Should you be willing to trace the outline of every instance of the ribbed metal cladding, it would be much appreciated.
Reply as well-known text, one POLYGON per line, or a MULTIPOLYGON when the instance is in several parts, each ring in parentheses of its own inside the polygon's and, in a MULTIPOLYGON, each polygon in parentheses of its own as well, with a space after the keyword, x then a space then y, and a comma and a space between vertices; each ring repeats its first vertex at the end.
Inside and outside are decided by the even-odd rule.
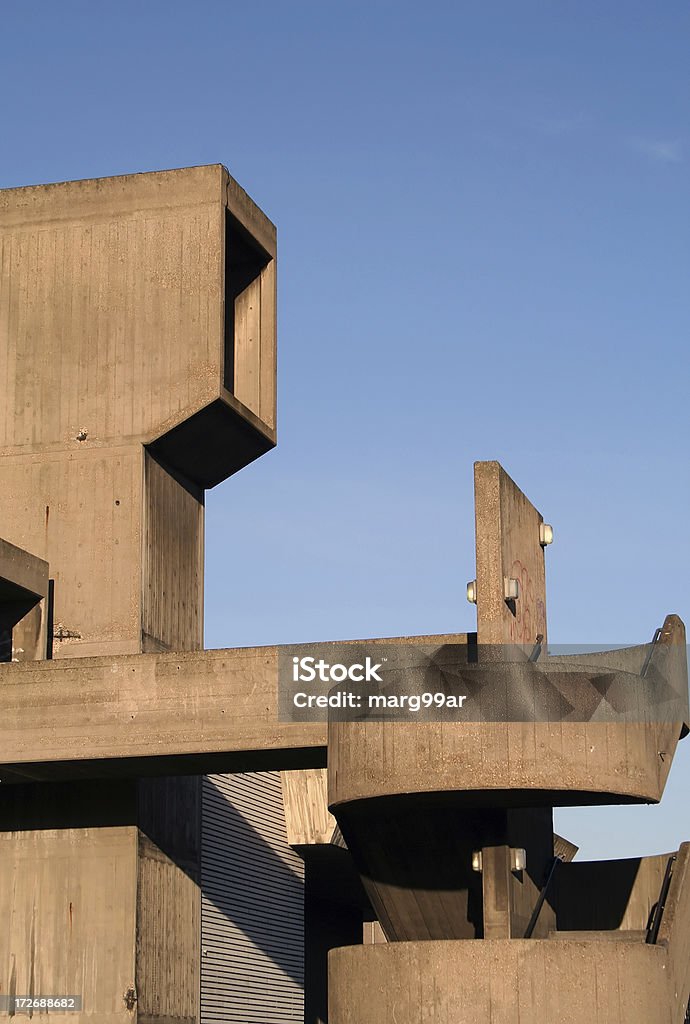
POLYGON ((204 776, 202 807, 202 907, 201 1024, 279 1024, 304 1020, 304 862, 288 847, 279 772, 204 776))

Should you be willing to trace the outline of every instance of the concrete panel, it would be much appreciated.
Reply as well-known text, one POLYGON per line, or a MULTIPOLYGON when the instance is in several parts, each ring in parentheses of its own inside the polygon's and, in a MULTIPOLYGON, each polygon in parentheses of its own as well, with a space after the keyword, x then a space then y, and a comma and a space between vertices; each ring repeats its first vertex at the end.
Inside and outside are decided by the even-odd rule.
POLYGON ((328 786, 326 768, 309 771, 291 771, 281 773, 281 780, 286 823, 289 844, 293 846, 304 846, 318 844, 331 843, 337 828, 337 823, 333 815, 329 812, 327 794, 328 786))
POLYGON ((478 642, 482 644, 515 644, 533 647, 539 634, 546 643, 546 601, 544 553, 540 543, 539 528, 544 519, 497 462, 476 462, 475 467, 475 497, 477 620, 478 642), (514 602, 505 600, 504 579, 518 580, 519 596, 514 602))
MULTIPOLYGON (((660 799, 683 727, 682 717, 677 721, 646 721, 641 710, 640 721, 470 722, 330 722, 329 727, 329 803, 332 808, 358 800, 416 793, 457 793, 457 800, 475 806, 529 807, 660 799)), ((592 658, 549 658, 561 672, 569 659, 586 674, 603 675, 620 660, 628 669, 625 684, 643 693, 657 673, 663 685, 671 684, 674 695, 687 693, 685 629, 678 616, 669 615, 656 643, 592 658), (649 676, 643 675, 645 660, 649 666, 649 676)))
POLYGON ((84 1011, 68 1018, 78 1024, 130 1024, 136 1018, 128 1005, 128 993, 135 990, 134 938, 136 927, 136 895, 137 883, 136 828, 87 828, 0 833, 0 914, 4 925, 0 931, 0 992, 4 994, 50 994, 83 995, 84 1011))
POLYGON ((201 489, 174 479, 147 451, 144 456, 145 498, 143 537, 142 598, 142 647, 144 651, 171 650, 178 651, 201 650, 203 646, 204 497, 201 489))
POLYGON ((136 958, 137 1021, 141 1024, 165 1021, 176 1024, 197 1024, 199 1017, 201 898, 198 878, 190 877, 180 864, 167 855, 143 833, 138 831, 137 923, 136 958))
POLYGON ((47 560, 54 583, 54 658, 108 654, 138 653, 141 649, 141 571, 143 480, 143 450, 139 444, 87 451, 76 451, 68 456, 58 452, 0 458, 0 510, 5 538, 47 560))
POLYGON ((221 169, 216 167, 0 191, 0 219, 7 301, 6 325, 13 379, 0 438, 0 452, 52 447, 99 446, 129 438, 142 441, 156 436, 217 396, 220 383, 222 277, 221 266, 221 169), (75 439, 81 429, 89 433, 82 443, 75 439))
POLYGON ((676 1024, 681 1018, 672 1013, 668 954, 660 946, 627 943, 515 940, 409 942, 347 947, 331 951, 329 962, 329 1024, 475 1024, 605 1024, 676 1024))
POLYGON ((166 755, 316 747, 325 748, 327 726, 323 723, 283 724, 278 721, 278 652, 275 647, 238 650, 146 655, 116 658, 72 659, 58 663, 0 666, 0 702, 3 706, 3 743, 0 755, 5 764, 44 763, 48 772, 49 762, 111 758, 154 758, 166 755))
MULTIPOLYGON (((0 239, 1 253, 0 352, 8 369, 0 415, 0 454, 54 450, 72 451, 131 441, 152 442, 216 401, 224 401, 225 210, 256 233, 267 264, 275 259, 275 228, 219 165, 203 167, 0 191, 0 239)), ((252 411, 265 415, 265 434, 274 444, 275 394, 264 390, 264 402, 258 402, 259 378, 270 379, 260 365, 275 358, 275 319, 271 304, 271 270, 266 280, 266 321, 261 338, 239 336, 237 356, 257 379, 257 398, 252 411)), ((241 410, 230 395, 229 408, 241 410)))
POLYGON ((201 649, 203 638, 203 491, 172 478, 139 444, 76 453, 68 458, 55 454, 0 458, 0 489, 15 496, 2 518, 6 537, 48 559, 55 585, 53 656, 57 658, 110 654, 137 653, 142 649, 201 649))

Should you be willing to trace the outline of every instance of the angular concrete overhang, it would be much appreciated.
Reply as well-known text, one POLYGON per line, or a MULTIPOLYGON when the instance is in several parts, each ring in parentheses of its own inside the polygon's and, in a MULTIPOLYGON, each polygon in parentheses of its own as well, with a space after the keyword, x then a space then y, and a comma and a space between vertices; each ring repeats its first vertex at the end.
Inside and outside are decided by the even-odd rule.
POLYGON ((0 661, 5 662, 42 659, 46 657, 47 652, 49 573, 48 563, 24 550, 0 538, 0 661))
POLYGON ((137 441, 150 446, 158 459, 201 487, 211 487, 276 444, 276 228, 220 164, 167 171, 0 190, 0 235, 3 252, 3 272, 9 282, 6 343, 9 362, 32 367, 31 374, 18 374, 7 395, 8 413, 0 427, 0 456, 96 449, 137 441))
POLYGON ((31 607, 48 596, 49 567, 47 562, 0 538, 0 602, 26 602, 31 607))

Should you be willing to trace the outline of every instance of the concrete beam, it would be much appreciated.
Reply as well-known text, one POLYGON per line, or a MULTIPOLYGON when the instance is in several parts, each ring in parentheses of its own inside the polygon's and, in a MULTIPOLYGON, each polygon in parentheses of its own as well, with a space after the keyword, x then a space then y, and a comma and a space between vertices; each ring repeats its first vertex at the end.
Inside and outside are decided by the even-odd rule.
MULTIPOLYGON (((74 659, 0 666, 0 778, 3 782, 120 775, 175 774, 324 767, 326 763, 327 726, 325 722, 291 723, 279 721, 278 663, 280 647, 264 647, 74 659)), ((403 643, 439 644, 454 638, 444 635, 401 639, 403 643)))

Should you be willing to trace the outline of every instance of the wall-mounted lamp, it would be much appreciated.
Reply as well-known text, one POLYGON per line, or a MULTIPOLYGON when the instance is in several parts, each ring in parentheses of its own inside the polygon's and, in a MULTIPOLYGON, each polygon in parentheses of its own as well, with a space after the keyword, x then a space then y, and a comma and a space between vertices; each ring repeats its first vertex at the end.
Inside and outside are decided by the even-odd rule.
POLYGON ((526 851, 522 848, 510 848, 511 866, 511 872, 517 872, 522 871, 526 869, 526 851))
MULTIPOLYGON (((524 848, 510 848, 510 868, 511 872, 519 872, 526 870, 526 852, 524 848)), ((483 869, 483 859, 481 850, 473 851, 471 863, 473 871, 481 873, 483 869)))
POLYGON ((541 546, 544 547, 551 544, 554 538, 553 529, 551 525, 544 523, 540 523, 539 530, 539 537, 541 546))

